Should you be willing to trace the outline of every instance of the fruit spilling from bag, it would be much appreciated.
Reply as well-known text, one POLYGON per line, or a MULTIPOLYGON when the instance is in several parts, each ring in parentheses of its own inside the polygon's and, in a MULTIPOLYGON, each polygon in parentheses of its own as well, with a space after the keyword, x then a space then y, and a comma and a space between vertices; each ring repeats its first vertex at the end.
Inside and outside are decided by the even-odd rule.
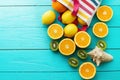
MULTIPOLYGON (((99 20, 103 22, 100 22, 95 23, 92 30, 94 35, 99 38, 103 38, 107 36, 108 34, 108 26, 104 22, 109 21, 112 17, 113 13, 111 8, 108 6, 103 6, 99 7, 102 1, 103 0, 52 0, 52 8, 57 12, 58 12, 59 15, 58 18, 53 10, 50 10, 44 13, 42 17, 42 23, 47 25, 49 26, 47 32, 49 37, 52 39, 50 43, 50 49, 53 51, 58 51, 58 49, 60 53, 65 56, 69 56, 76 53, 74 52, 78 49, 77 55, 80 60, 84 60, 87 59, 88 56, 92 56, 92 54, 88 54, 84 49, 85 49, 91 44, 91 40, 92 40, 90 35, 87 31, 87 30, 89 27, 93 17, 94 17, 95 13, 96 13, 99 20), (66 26, 63 26, 55 22, 56 19, 58 19, 61 23, 65 25, 66 26), (77 27, 80 26, 81 26, 81 28, 77 27)), ((79 68, 79 72, 80 76, 84 79, 91 79, 95 76, 96 72, 96 67, 90 62, 86 62, 82 64, 81 64, 79 68)), ((106 49, 106 45, 105 41, 101 40, 97 42, 97 48, 100 48, 98 49, 94 48, 97 52, 98 56, 95 57, 101 57, 100 55, 103 54, 105 54, 105 58, 109 59, 109 60, 105 61, 107 62, 112 60, 113 58, 108 54, 103 51, 104 50, 106 49), (102 52, 97 51, 97 50, 100 50, 102 52)), ((73 67, 78 67, 79 65, 79 61, 77 58, 73 57, 71 57, 70 59, 69 57, 68 63, 73 67)), ((106 62, 99 58, 100 62, 106 62)), ((93 62, 94 62, 94 58, 92 57, 90 58, 93 58, 93 62)), ((97 62, 96 62, 96 64, 101 64, 97 62)), ((107 59, 103 59, 105 60, 107 59)), ((96 59, 97 60, 98 58, 96 59)))

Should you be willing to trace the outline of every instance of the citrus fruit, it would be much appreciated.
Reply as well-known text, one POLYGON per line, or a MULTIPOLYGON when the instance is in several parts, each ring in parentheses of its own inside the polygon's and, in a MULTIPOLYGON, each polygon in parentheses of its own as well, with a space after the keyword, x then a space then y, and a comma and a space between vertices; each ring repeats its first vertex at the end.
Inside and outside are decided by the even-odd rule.
POLYGON ((74 67, 78 67, 79 63, 78 59, 77 59, 73 57, 72 57, 68 59, 68 62, 70 66, 74 67))
POLYGON ((80 76, 84 79, 88 79, 86 80, 91 79, 95 76, 96 72, 96 67, 94 66, 95 65, 90 62, 86 62, 82 64, 81 65, 79 68, 79 72, 80 76))
POLYGON ((80 18, 78 16, 78 21, 81 26, 87 25, 86 22, 85 22, 80 18))
POLYGON ((77 54, 77 56, 81 59, 86 59, 87 57, 87 52, 84 50, 79 50, 77 54))
POLYGON ((54 22, 56 17, 55 13, 51 10, 50 10, 46 12, 42 15, 42 23, 47 25, 53 23, 54 22))
POLYGON ((59 44, 59 49, 60 53, 67 56, 68 55, 69 55, 73 54, 76 48, 76 46, 73 40, 68 38, 66 38, 62 40, 59 44))
POLYGON ((58 49, 58 42, 53 40, 53 41, 50 42, 50 49, 53 51, 57 51, 58 49))
POLYGON ((52 24, 48 27, 48 31, 47 31, 50 38, 53 39, 58 39, 62 37, 63 35, 63 30, 62 26, 61 26, 58 24, 52 24))
POLYGON ((107 46, 106 42, 103 40, 99 40, 97 43, 97 47, 102 48, 100 49, 105 50, 107 46))
POLYGON ((73 37, 78 31, 78 29, 76 25, 74 24, 69 24, 65 26, 64 31, 64 36, 67 37, 73 37))
POLYGON ((113 13, 112 9, 108 6, 102 6, 98 8, 97 12, 97 16, 99 20, 104 21, 108 21, 112 18, 113 14, 113 13))
POLYGON ((93 27, 93 31, 94 35, 100 38, 102 38, 106 36, 107 36, 108 32, 108 27, 105 23, 101 22, 97 22, 93 27))
POLYGON ((56 10, 57 12, 61 13, 67 10, 67 8, 59 2, 58 1, 54 1, 53 3, 52 1, 52 8, 56 10))
POLYGON ((62 23, 66 24, 70 24, 70 23, 74 22, 74 21, 76 18, 76 16, 73 16, 71 11, 69 10, 65 11, 62 15, 62 23))
POLYGON ((76 33, 74 39, 74 40, 76 44, 79 48, 84 48, 88 47, 91 41, 91 37, 90 36, 87 32, 83 31, 79 31, 81 32, 76 33))

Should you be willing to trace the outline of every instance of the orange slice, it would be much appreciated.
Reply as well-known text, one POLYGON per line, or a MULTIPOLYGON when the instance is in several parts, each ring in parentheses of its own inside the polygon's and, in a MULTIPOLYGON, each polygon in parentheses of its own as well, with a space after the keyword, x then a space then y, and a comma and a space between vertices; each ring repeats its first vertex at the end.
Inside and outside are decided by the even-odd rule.
POLYGON ((52 24, 48 27, 48 31, 47 31, 50 38, 54 39, 58 39, 62 37, 63 35, 63 30, 62 26, 61 26, 58 24, 52 24))
POLYGON ((52 1, 52 5, 53 9, 54 9, 58 12, 61 13, 66 11, 68 9, 66 7, 59 2, 57 1, 53 2, 52 1))
POLYGON ((108 27, 105 23, 101 22, 97 22, 93 27, 93 31, 94 35, 100 38, 102 38, 106 36, 107 36, 108 32, 108 27))
POLYGON ((68 38, 66 38, 62 40, 59 44, 59 49, 60 53, 67 56, 73 54, 76 48, 76 46, 73 40, 68 38))
POLYGON ((95 65, 90 62, 86 62, 82 64, 81 65, 79 68, 79 72, 80 76, 84 79, 88 79, 86 80, 91 79, 95 76, 96 72, 96 67, 94 66, 95 65))
POLYGON ((104 21, 108 21, 112 18, 113 14, 112 8, 111 8, 108 6, 102 6, 98 8, 97 12, 97 16, 99 20, 104 21))
POLYGON ((89 46, 91 41, 91 37, 90 36, 87 32, 83 31, 79 31, 81 32, 76 33, 76 36, 75 34, 74 40, 76 44, 79 48, 85 48, 89 46))

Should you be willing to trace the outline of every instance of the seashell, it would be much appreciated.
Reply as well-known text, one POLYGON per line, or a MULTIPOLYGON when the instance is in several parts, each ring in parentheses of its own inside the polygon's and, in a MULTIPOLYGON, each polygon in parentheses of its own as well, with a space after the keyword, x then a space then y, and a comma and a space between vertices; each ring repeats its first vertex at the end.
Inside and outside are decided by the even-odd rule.
POLYGON ((93 60, 93 63, 94 61, 97 65, 97 66, 101 65, 99 64, 103 62, 108 62, 113 60, 113 56, 104 51, 100 48, 99 48, 96 46, 92 51, 88 52, 88 56, 89 54, 90 56, 93 60))

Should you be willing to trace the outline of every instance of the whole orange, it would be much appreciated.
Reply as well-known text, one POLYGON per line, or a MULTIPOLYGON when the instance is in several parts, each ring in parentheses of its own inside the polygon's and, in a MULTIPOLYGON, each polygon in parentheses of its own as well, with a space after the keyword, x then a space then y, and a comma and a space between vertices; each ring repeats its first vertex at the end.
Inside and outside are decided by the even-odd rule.
POLYGON ((52 5, 53 9, 54 9, 58 12, 61 13, 66 11, 68 9, 66 7, 59 2, 57 1, 53 2, 52 1, 52 5))

